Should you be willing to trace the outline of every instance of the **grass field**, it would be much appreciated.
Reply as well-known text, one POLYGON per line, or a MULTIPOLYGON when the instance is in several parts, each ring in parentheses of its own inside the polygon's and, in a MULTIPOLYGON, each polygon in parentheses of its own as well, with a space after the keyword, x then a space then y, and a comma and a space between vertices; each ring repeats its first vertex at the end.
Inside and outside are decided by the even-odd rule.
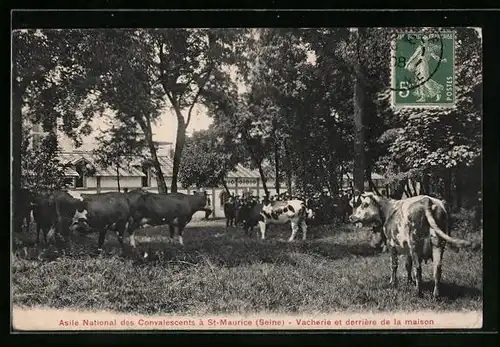
MULTIPOLYGON (((110 232, 105 243, 105 255, 95 255, 96 235, 80 239, 72 256, 54 257, 50 248, 30 246, 13 259, 12 282, 13 304, 19 306, 39 306, 57 308, 99 309, 146 314, 161 313, 198 315, 228 313, 308 313, 352 311, 406 311, 423 310, 446 311, 482 310, 482 250, 444 251, 442 297, 436 301, 432 297, 432 263, 423 264, 424 294, 422 298, 416 297, 412 286, 407 285, 403 259, 399 267, 400 285, 398 289, 389 288, 390 262, 388 253, 380 253, 369 247, 368 231, 346 226, 337 227, 331 226, 311 227, 309 235, 313 239, 305 241, 285 242, 290 233, 289 226, 271 226, 264 242, 254 236, 246 238, 241 230, 231 229, 225 232, 222 221, 192 222, 184 232, 185 247, 169 242, 164 228, 152 228, 137 232, 138 250, 133 252, 129 245, 124 256, 119 256, 119 247, 114 234, 110 232), (146 258, 142 257, 146 250, 150 255, 146 258)), ((35 237, 33 232, 29 234, 16 234, 16 245, 26 244, 35 237)), ((465 237, 463 233, 454 231, 454 235, 465 237)), ((475 238, 477 234, 468 234, 466 238, 475 238)))

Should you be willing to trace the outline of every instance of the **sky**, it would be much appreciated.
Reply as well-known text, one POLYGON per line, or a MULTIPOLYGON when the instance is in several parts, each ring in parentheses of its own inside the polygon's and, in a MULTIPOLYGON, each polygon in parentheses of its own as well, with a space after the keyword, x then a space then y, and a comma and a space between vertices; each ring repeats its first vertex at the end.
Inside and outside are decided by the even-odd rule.
MULTIPOLYGON (((173 110, 165 110, 160 116, 157 124, 153 125, 153 141, 163 141, 175 143, 176 139, 177 121, 175 114, 173 110)), ((104 117, 96 117, 91 124, 93 131, 89 136, 81 138, 83 143, 81 147, 77 148, 74 147, 71 140, 63 134, 59 134, 61 145, 64 150, 71 150, 75 149, 80 150, 92 150, 95 146, 95 137, 106 131, 109 127, 107 119, 104 117)), ((198 105, 193 108, 192 118, 186 132, 189 136, 193 131, 197 131, 207 129, 212 122, 212 118, 208 117, 205 107, 198 105)))
MULTIPOLYGON (((166 108, 161 115, 157 123, 153 125, 153 140, 175 143, 176 139, 177 124, 177 120, 173 109, 166 108)), ((207 114, 207 109, 201 104, 197 104, 193 109, 192 117, 189 125, 185 132, 189 136, 195 131, 207 129, 213 120, 207 114)), ((91 124, 93 131, 90 135, 82 139, 83 145, 76 150, 91 150, 95 148, 96 144, 95 137, 98 136, 109 127, 107 117, 96 117, 91 124)), ((246 92, 246 87, 242 82, 237 80, 235 68, 229 68, 229 74, 235 83, 240 94, 246 92)), ((72 141, 63 134, 59 134, 60 142, 63 150, 69 151, 75 149, 72 141)), ((307 61, 315 65, 316 58, 313 51, 308 52, 307 61)), ((183 114, 187 114, 187 110, 183 110, 183 114)))

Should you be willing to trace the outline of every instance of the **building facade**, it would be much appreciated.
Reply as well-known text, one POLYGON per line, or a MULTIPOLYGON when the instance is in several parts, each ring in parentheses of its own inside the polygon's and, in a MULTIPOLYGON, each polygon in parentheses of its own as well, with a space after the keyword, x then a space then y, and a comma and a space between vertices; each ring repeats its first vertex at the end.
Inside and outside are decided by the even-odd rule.
MULTIPOLYGON (((131 160, 129 165, 118 168, 99 166, 94 155, 90 152, 84 151, 71 151, 69 152, 61 152, 58 156, 61 164, 65 165, 68 173, 66 180, 68 189, 75 195, 83 193, 90 194, 117 191, 119 186, 121 191, 125 189, 129 190, 141 188, 158 194, 158 186, 154 169, 151 165, 138 158, 131 160)), ((238 164, 234 170, 228 173, 225 182, 231 194, 238 195, 249 194, 254 196, 263 197, 265 193, 258 170, 252 170, 238 164)), ((185 187, 179 186, 178 192, 190 194, 196 191, 204 191, 208 194, 214 217, 223 217, 223 206, 222 193, 225 189, 222 185, 215 187, 206 187, 198 189, 194 187, 185 187)), ((173 172, 173 162, 170 155, 166 155, 169 150, 160 150, 158 157, 167 188, 170 188, 173 172)), ((384 195, 386 188, 384 177, 373 172, 372 179, 384 195)), ((352 181, 352 175, 346 174, 343 180, 343 189, 347 191, 351 189, 352 181)), ((276 195, 274 178, 270 177, 266 182, 270 195, 276 195)), ((205 215, 201 212, 196 215, 200 217, 205 215)), ((285 187, 285 183, 281 183, 280 187, 285 187)))
MULTIPOLYGON (((118 185, 122 192, 125 188, 129 190, 140 188, 156 193, 158 192, 158 186, 154 169, 151 165, 146 165, 139 159, 132 160, 129 166, 117 168, 99 166, 94 155, 90 152, 84 151, 70 151, 68 152, 60 152, 58 156, 61 164, 67 167, 67 171, 72 174, 66 178, 67 188, 72 194, 77 196, 82 193, 91 194, 118 191, 118 185)), ((246 192, 256 196, 264 196, 265 194, 258 171, 246 168, 238 164, 234 171, 228 173, 225 182, 231 194, 240 195, 246 192)), ((191 194, 195 191, 206 191, 210 199, 210 203, 214 212, 213 217, 223 217, 223 202, 220 195, 225 189, 220 185, 219 187, 207 187, 199 189, 192 187, 179 187, 178 192, 191 194)), ((167 155, 165 151, 160 151, 158 157, 166 183, 168 189, 170 187, 172 178, 173 164, 171 157, 167 155)), ((266 182, 271 195, 275 194, 274 179, 270 179, 266 182)), ((200 216, 204 213, 196 213, 200 216)))

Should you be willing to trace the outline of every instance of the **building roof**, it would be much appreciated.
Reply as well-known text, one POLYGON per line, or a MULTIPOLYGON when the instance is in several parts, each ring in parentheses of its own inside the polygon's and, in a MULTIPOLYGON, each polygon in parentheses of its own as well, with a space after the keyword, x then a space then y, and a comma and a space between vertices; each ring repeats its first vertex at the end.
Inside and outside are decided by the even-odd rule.
POLYGON ((64 173, 65 177, 78 177, 79 175, 75 170, 69 167, 67 167, 64 169, 64 173))
POLYGON ((230 178, 260 178, 260 174, 259 174, 258 170, 251 170, 244 167, 240 164, 238 164, 234 170, 228 173, 227 177, 230 178))
MULTIPOLYGON (((373 172, 372 171, 371 176, 372 180, 384 180, 385 178, 385 177, 377 173, 373 172)), ((353 174, 351 173, 347 173, 349 174, 344 174, 343 177, 344 180, 353 180, 353 174)))
MULTIPOLYGON (((96 164, 96 158, 93 153, 85 151, 75 151, 71 152, 60 152, 58 156, 61 164, 73 166, 81 160, 85 160, 95 166, 96 171, 95 176, 112 176, 112 177, 116 176, 116 168, 112 167, 104 168, 96 164)), ((139 167, 143 159, 139 158, 134 158, 131 162, 130 167, 119 168, 120 176, 138 177, 146 176, 139 167)), ((238 164, 234 170, 228 173, 227 178, 260 178, 259 172, 256 170, 251 170, 239 164, 238 164)), ((172 177, 173 173, 173 162, 171 158, 167 156, 158 156, 158 159, 161 166, 164 177, 172 177)), ((67 177, 78 176, 78 173, 69 166, 67 177)))
MULTIPOLYGON (((228 173, 227 178, 260 178, 260 175, 257 170, 251 170, 242 166, 241 164, 238 164, 234 170, 228 173)), ((163 175, 166 177, 172 177, 173 173, 173 162, 171 158, 167 156, 158 156, 159 161, 162 169, 163 175)))
MULTIPOLYGON (((91 152, 77 151, 72 152, 61 152, 57 155, 61 163, 61 164, 73 166, 82 160, 90 163, 96 168, 95 176, 108 177, 112 177, 116 176, 116 167, 111 167, 105 168, 97 164, 96 163, 96 157, 91 152)), ((128 167, 120 167, 119 172, 120 176, 137 177, 141 177, 145 175, 141 170, 131 165, 128 167)), ((77 172, 73 170, 73 173, 79 176, 77 172)))

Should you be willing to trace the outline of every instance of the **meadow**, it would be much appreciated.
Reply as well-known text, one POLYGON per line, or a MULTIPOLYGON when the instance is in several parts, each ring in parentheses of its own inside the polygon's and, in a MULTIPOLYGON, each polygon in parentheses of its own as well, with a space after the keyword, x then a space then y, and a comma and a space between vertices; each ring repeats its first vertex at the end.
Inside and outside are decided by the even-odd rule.
MULTIPOLYGON (((390 266, 389 254, 370 248, 369 230, 356 228, 350 225, 335 226, 331 225, 311 227, 308 233, 310 240, 302 241, 299 233, 299 239, 292 243, 286 242, 290 234, 289 226, 271 226, 266 234, 267 240, 257 239, 257 228, 251 237, 245 236, 241 229, 231 228, 226 231, 223 220, 190 222, 184 233, 185 248, 168 239, 166 227, 148 228, 137 232, 138 249, 132 250, 126 237, 126 252, 122 255, 114 233, 109 232, 104 246, 105 252, 101 255, 96 254, 96 234, 78 238, 71 255, 58 256, 53 246, 34 246, 35 232, 15 233, 11 283, 13 305, 20 307, 44 307, 101 310, 146 314, 162 314, 197 315, 231 313, 238 314, 267 312, 292 314, 337 312, 388 311, 457 311, 482 310, 482 249, 454 251, 449 249, 444 252, 441 298, 432 299, 432 263, 423 264, 423 298, 415 296, 413 285, 407 285, 403 258, 398 269, 400 284, 396 289, 389 286, 390 266)), ((459 224, 453 234, 460 237, 471 239, 479 237, 479 233, 472 233, 459 224)))

